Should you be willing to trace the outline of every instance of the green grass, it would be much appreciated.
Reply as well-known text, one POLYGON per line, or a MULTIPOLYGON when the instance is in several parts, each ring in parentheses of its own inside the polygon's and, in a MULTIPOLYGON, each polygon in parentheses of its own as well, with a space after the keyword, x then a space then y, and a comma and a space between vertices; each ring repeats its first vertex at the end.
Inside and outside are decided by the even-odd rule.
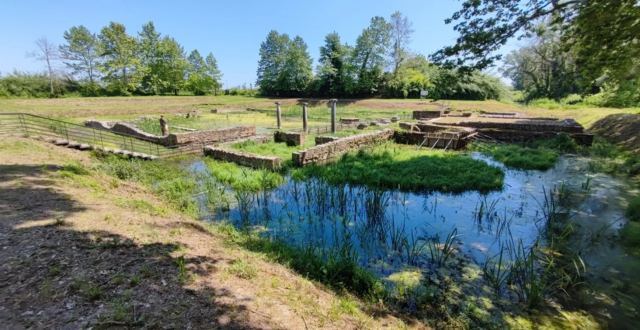
POLYGON ((177 161, 160 160, 154 161, 147 161, 132 159, 125 159, 117 156, 98 153, 93 153, 100 161, 98 169, 121 180, 125 180, 139 182, 151 188, 154 192, 158 194, 170 205, 180 211, 193 216, 198 216, 198 207, 193 195, 199 192, 198 185, 195 178, 184 169, 180 167, 177 161))
POLYGON ((286 143, 278 143, 274 142, 260 143, 253 141, 245 141, 231 145, 231 148, 241 151, 266 156, 273 156, 281 158, 285 167, 292 166, 292 153, 311 147, 315 145, 314 136, 312 135, 307 135, 303 146, 287 146, 286 143))
POLYGON ((227 162, 223 162, 205 158, 204 161, 212 175, 221 182, 232 187, 236 191, 243 191, 254 192, 271 189, 275 188, 284 182, 284 178, 281 174, 267 170, 259 170, 243 167, 233 163, 227 162))
MULTIPOLYGON (((188 128, 195 128, 199 118, 193 117, 187 118, 183 115, 169 115, 164 117, 168 121, 169 129, 170 133, 175 133, 186 132, 183 130, 177 129, 176 126, 188 128)), ((145 117, 134 121, 135 125, 142 130, 148 133, 157 135, 161 135, 161 131, 159 121, 159 115, 156 119, 154 115, 154 117, 145 117)))
POLYGON ((459 192, 470 190, 488 191, 499 189, 503 186, 504 174, 499 168, 492 166, 463 154, 443 151, 419 149, 413 146, 398 145, 387 143, 353 153, 348 153, 336 162, 325 166, 319 166, 313 165, 294 170, 293 177, 299 179, 310 176, 320 177, 334 184, 341 184, 345 183, 362 184, 374 187, 406 190, 411 191, 430 191, 459 192))
POLYGON ((493 144, 475 143, 469 149, 479 151, 492 157, 496 160, 504 164, 508 167, 527 170, 547 170, 553 167, 557 160, 559 155, 557 151, 546 148, 533 148, 516 145, 501 145, 493 144))

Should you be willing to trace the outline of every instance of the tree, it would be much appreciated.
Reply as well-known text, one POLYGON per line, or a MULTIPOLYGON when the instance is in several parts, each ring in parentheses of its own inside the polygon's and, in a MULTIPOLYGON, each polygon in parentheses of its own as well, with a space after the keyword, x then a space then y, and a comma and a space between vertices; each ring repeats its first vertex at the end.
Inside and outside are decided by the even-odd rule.
POLYGON ((407 55, 407 58, 401 64, 397 71, 389 76, 383 95, 389 97, 401 97, 405 98, 409 97, 416 98, 420 96, 420 91, 425 90, 432 90, 434 86, 433 83, 437 74, 438 69, 433 65, 422 55, 407 55))
POLYGON ((218 69, 217 62, 212 53, 207 54, 206 61, 197 50, 193 50, 188 57, 189 66, 187 82, 186 84, 188 89, 196 95, 204 95, 213 92, 215 96, 221 85, 219 81, 222 75, 218 69))
POLYGON ((350 75, 350 66, 349 59, 352 50, 347 46, 341 43, 339 35, 335 32, 328 34, 325 38, 325 44, 320 47, 320 54, 318 70, 318 84, 317 91, 320 95, 338 97, 346 94, 351 82, 350 75))
POLYGON ((209 53, 206 58, 205 63, 205 72, 212 81, 211 88, 212 86, 215 95, 217 95, 218 90, 222 87, 222 83, 220 81, 222 77, 222 74, 217 65, 217 61, 212 53, 209 53))
POLYGON ((312 61, 307 49, 307 45, 301 37, 297 36, 288 44, 286 52, 284 66, 279 74, 278 87, 281 92, 281 94, 289 96, 301 96, 306 90, 313 76, 312 67, 312 61))
POLYGON ((137 53, 137 43, 135 39, 127 34, 125 26, 119 23, 111 22, 108 26, 103 28, 98 37, 100 44, 101 54, 105 60, 100 67, 105 74, 104 79, 108 81, 113 92, 127 94, 135 88, 140 80, 141 76, 140 67, 140 60, 137 53))
POLYGON ((566 45, 577 45, 582 51, 578 50, 579 60, 594 64, 598 73, 605 67, 609 70, 622 72, 631 59, 638 57, 640 46, 636 39, 640 32, 640 24, 636 24, 640 18, 640 8, 637 4, 637 0, 530 0, 526 1, 478 0, 464 0, 461 9, 453 14, 451 18, 444 21, 448 24, 455 23, 454 28, 459 34, 455 45, 446 47, 433 54, 434 60, 449 67, 458 67, 467 72, 484 69, 502 57, 496 51, 512 37, 526 37, 535 34, 539 22, 544 21, 560 31, 566 45))
POLYGON ((573 54, 564 50, 561 44, 559 35, 551 30, 532 40, 531 45, 515 50, 506 56, 502 72, 504 76, 512 80, 514 89, 524 91, 526 101, 536 98, 551 98, 557 100, 572 93, 582 93, 578 84, 580 79, 577 73, 573 54))
POLYGON ((257 83, 262 94, 267 95, 279 95, 280 89, 278 84, 280 73, 284 68, 286 60, 287 50, 290 40, 288 34, 279 34, 276 30, 271 30, 266 39, 261 45, 259 53, 260 57, 258 64, 257 75, 257 83))
POLYGON ((411 34, 415 31, 413 31, 411 22, 398 11, 396 11, 391 16, 390 22, 391 28, 391 40, 392 44, 391 51, 391 56, 393 64, 393 74, 396 75, 398 70, 403 62, 409 56, 408 45, 411 39, 411 34))
POLYGON ((138 56, 140 61, 141 81, 139 88, 143 94, 160 94, 162 87, 162 82, 159 76, 159 61, 162 55, 159 53, 159 49, 161 42, 161 34, 155 30, 155 26, 152 21, 142 25, 142 29, 138 34, 139 39, 138 52, 138 56))
POLYGON ((177 96, 180 89, 183 87, 188 64, 185 58, 184 49, 175 39, 165 36, 158 45, 156 62, 151 69, 151 74, 158 78, 155 80, 156 90, 163 93, 170 92, 177 96))
POLYGON ((46 66, 49 83, 49 96, 51 97, 55 96, 54 85, 55 74, 54 69, 54 61, 59 60, 59 54, 57 50, 57 47, 46 38, 43 37, 37 40, 36 41, 37 50, 33 53, 31 55, 40 61, 44 62, 46 66))
POLYGON ((379 84, 382 79, 382 75, 385 65, 385 58, 388 53, 388 49, 390 44, 391 28, 390 24, 382 17, 377 16, 372 18, 369 27, 366 28, 357 39, 353 53, 352 62, 357 71, 357 81, 356 94, 361 95, 374 95, 378 90, 379 84))
POLYGON ((97 76, 97 67, 99 63, 100 56, 98 48, 98 38, 85 27, 81 25, 75 26, 64 32, 65 45, 59 47, 61 58, 65 60, 64 64, 71 69, 73 75, 81 75, 86 78, 91 86, 95 85, 95 80, 97 76))

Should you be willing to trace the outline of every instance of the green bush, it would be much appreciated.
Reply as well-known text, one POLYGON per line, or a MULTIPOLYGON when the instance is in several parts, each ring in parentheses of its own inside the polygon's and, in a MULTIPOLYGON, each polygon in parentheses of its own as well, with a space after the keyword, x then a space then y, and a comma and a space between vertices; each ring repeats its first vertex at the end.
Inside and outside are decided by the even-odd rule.
POLYGON ((581 95, 577 94, 570 94, 560 100, 560 103, 566 105, 573 105, 581 103, 583 100, 581 95))

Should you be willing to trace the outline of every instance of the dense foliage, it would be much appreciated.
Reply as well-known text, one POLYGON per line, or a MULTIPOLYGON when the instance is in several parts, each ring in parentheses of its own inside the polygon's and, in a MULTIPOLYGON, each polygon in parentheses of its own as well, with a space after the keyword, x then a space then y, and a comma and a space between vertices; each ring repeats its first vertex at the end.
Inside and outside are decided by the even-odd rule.
POLYGON ((332 32, 325 37, 324 45, 320 47, 320 55, 314 76, 312 62, 304 41, 298 36, 292 40, 288 35, 271 31, 261 46, 256 80, 262 95, 269 96, 373 97, 377 96, 403 98, 419 97, 421 91, 427 91, 431 97, 440 98, 479 99, 498 99, 506 88, 498 79, 476 72, 469 76, 460 75, 454 70, 445 69, 429 62, 424 56, 411 53, 407 46, 412 32, 411 23, 400 12, 395 12, 388 21, 384 17, 375 16, 357 38, 354 47, 343 43, 338 33, 332 32))
POLYGON ((45 39, 38 40, 36 57, 49 67, 47 74, 27 74, 16 72, 0 79, 0 96, 37 97, 51 97, 71 93, 77 93, 88 96, 103 95, 153 95, 172 94, 177 95, 183 91, 198 95, 217 94, 221 86, 221 74, 214 56, 210 52, 204 59, 197 50, 193 50, 188 56, 178 41, 168 36, 162 36, 155 28, 153 22, 146 23, 137 35, 130 35, 123 24, 112 22, 97 34, 93 33, 83 26, 73 26, 63 34, 66 43, 56 48, 45 39), (62 61, 69 72, 63 73, 51 71, 52 61, 62 61))
POLYGON ((459 11, 445 22, 452 23, 459 36, 455 44, 444 48, 434 54, 432 59, 446 67, 454 67, 466 72, 485 69, 502 58, 496 51, 514 37, 532 39, 530 45, 514 51, 506 57, 503 73, 513 80, 516 89, 524 91, 525 99, 546 98, 559 100, 573 94, 581 95, 580 101, 602 106, 631 106, 640 104, 640 7, 636 0, 582 0, 552 1, 534 0, 530 1, 466 0, 459 11))

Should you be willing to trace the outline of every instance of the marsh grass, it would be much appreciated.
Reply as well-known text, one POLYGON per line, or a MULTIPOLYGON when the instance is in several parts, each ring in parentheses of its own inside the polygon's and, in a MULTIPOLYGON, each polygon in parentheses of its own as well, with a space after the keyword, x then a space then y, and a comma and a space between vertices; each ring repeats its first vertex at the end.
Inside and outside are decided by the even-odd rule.
POLYGON ((99 153, 94 153, 95 157, 99 159, 98 169, 121 180, 125 180, 139 182, 149 187, 156 193, 162 197, 164 201, 178 210, 194 217, 198 215, 198 207, 196 201, 193 197, 199 190, 197 182, 194 176, 189 174, 186 170, 180 167, 177 161, 171 161, 159 160, 151 162, 147 161, 132 159, 125 159, 114 155, 110 155, 99 153))
POLYGON ((299 248, 293 247, 279 240, 262 237, 255 231, 245 230, 240 231, 230 224, 220 224, 212 227, 218 232, 226 236, 228 240, 251 251, 261 253, 271 260, 286 265, 300 274, 309 278, 320 282, 330 287, 338 292, 346 290, 362 298, 376 301, 385 297, 387 293, 383 284, 376 276, 360 267, 355 259, 353 247, 343 245, 329 252, 322 252, 310 246, 299 248))
POLYGON ((499 144, 473 143, 468 149, 479 151, 492 157, 496 160, 502 163, 508 167, 526 170, 547 170, 554 166, 557 160, 559 155, 557 151, 543 147, 539 148, 510 144, 499 144))
POLYGON ((413 147, 386 143, 377 146, 346 154, 337 162, 324 166, 313 165, 294 170, 293 178, 303 178, 313 176, 322 178, 333 184, 353 183, 366 185, 370 187, 397 189, 408 191, 431 191, 460 192, 470 190, 488 191, 499 189, 503 186, 504 173, 498 168, 481 161, 462 154, 431 150, 417 150, 413 147))
POLYGON ((213 176, 222 183, 230 186, 234 191, 251 192, 255 192, 272 189, 284 183, 284 178, 281 174, 264 169, 259 170, 243 167, 233 163, 227 162, 223 162, 205 158, 205 163, 213 176))

